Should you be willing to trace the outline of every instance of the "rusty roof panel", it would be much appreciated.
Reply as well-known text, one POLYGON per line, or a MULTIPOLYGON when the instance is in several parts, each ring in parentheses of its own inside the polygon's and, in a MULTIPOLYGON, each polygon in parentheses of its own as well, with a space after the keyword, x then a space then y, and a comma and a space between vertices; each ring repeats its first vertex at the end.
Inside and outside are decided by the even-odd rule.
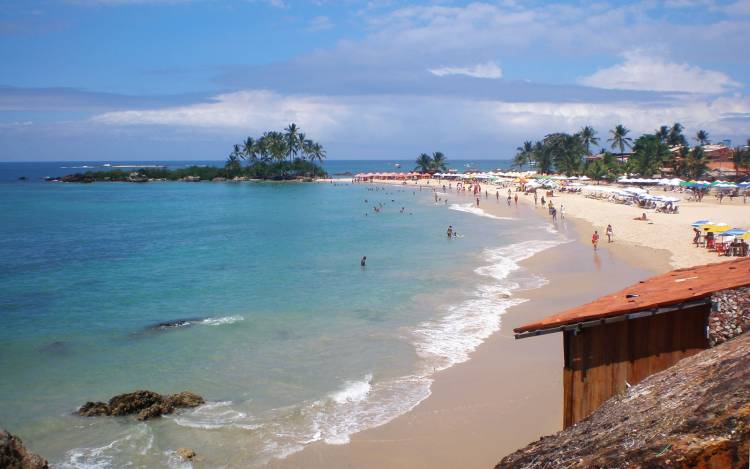
POLYGON ((514 333, 520 333, 568 325, 580 322, 606 318, 653 308, 672 305, 693 299, 703 298, 716 291, 750 285, 750 258, 680 269, 676 270, 641 281, 613 294, 604 296, 590 303, 573 308, 548 317, 540 321, 524 325, 515 329, 514 333))

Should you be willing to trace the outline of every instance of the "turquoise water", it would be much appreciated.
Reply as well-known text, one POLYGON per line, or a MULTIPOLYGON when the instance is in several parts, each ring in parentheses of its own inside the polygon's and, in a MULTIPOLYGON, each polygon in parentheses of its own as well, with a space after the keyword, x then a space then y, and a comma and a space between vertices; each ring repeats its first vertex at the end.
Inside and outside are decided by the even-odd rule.
POLYGON ((512 293, 544 283, 518 269, 517 261, 562 241, 537 219, 495 219, 473 210, 463 201, 435 204, 430 192, 397 186, 378 190, 369 185, 240 183, 59 184, 0 183, 0 377, 0 425, 9 429, 58 467, 146 467, 179 466, 174 449, 190 446, 216 466, 247 467, 296 451, 315 440, 344 444, 353 432, 381 424, 412 408, 428 395, 433 372, 465 360, 471 351, 498 328, 505 308, 522 301, 512 293), (168 393, 190 390, 205 396, 208 405, 144 424, 129 418, 80 418, 70 415, 82 403, 137 389, 168 393), (188 319, 184 327, 155 330, 156 323, 188 319), (449 242, 444 233, 450 223, 464 236, 449 242), (358 265, 363 254, 369 259, 365 270, 358 265), (383 204, 382 213, 373 212, 374 203, 383 204))

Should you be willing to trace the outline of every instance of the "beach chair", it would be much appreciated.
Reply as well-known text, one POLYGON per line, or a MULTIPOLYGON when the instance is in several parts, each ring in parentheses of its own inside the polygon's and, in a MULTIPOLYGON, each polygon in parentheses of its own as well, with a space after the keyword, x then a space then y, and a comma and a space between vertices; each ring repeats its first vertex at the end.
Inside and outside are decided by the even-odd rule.
POLYGON ((715 239, 706 237, 706 248, 709 250, 714 250, 715 248, 715 239))
POLYGON ((716 243, 716 251, 719 256, 725 255, 726 253, 725 244, 723 243, 716 243))

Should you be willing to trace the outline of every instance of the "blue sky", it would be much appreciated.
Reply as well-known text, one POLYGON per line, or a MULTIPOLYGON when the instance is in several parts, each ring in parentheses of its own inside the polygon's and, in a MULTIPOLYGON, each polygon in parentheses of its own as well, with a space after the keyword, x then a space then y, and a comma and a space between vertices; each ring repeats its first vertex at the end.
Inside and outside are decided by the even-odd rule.
POLYGON ((636 135, 679 120, 691 137, 699 129, 707 130, 714 141, 729 138, 736 144, 750 138, 750 60, 747 51, 750 22, 750 0, 717 0, 524 2, 511 0, 492 2, 357 0, 0 0, 0 161, 163 159, 223 159, 232 143, 270 129, 280 129, 292 121, 327 148, 330 159, 411 158, 418 152, 443 150, 451 158, 509 158, 517 145, 555 131, 573 131, 592 124, 606 141, 608 130, 621 122, 636 135))

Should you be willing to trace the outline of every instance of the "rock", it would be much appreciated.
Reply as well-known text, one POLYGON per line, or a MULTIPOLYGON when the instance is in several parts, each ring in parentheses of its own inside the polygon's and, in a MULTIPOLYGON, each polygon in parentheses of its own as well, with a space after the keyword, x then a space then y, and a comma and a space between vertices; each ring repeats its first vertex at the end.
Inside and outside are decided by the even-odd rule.
POLYGON ((163 398, 160 394, 150 391, 139 390, 131 393, 122 394, 115 396, 109 400, 109 406, 111 415, 119 416, 120 415, 127 415, 139 412, 150 407, 155 404, 159 404, 163 403, 163 398))
POLYGON ((200 396, 194 393, 187 391, 171 395, 167 397, 167 401, 174 407, 196 407, 205 403, 204 399, 200 396))
POLYGON ((17 437, 0 428, 0 468, 7 469, 49 469, 48 462, 40 456, 30 452, 25 448, 21 440, 17 437))
POLYGON ((118 416, 137 414, 136 419, 143 421, 172 413, 175 408, 196 407, 205 403, 204 399, 200 396, 188 391, 166 396, 148 390, 141 390, 118 395, 110 399, 108 403, 98 402, 88 402, 79 408, 75 413, 81 416, 88 417, 105 415, 118 416))
POLYGON ((610 467, 661 467, 702 468, 747 467, 750 453, 750 376, 750 332, 679 361, 673 366, 650 376, 624 393, 612 397, 586 419, 550 437, 541 439, 503 458, 495 468, 610 467))
POLYGON ((162 415, 171 413, 173 410, 173 406, 168 403, 158 403, 140 411, 137 416, 137 420, 142 421, 162 416, 162 415))
POLYGON ((195 457, 196 459, 196 453, 192 449, 186 448, 179 448, 176 450, 176 454, 180 456, 183 460, 190 461, 192 461, 195 457))
POLYGON ((101 402, 87 402, 76 411, 76 414, 82 416, 87 417, 105 415, 110 415, 110 410, 109 406, 105 403, 101 402))

